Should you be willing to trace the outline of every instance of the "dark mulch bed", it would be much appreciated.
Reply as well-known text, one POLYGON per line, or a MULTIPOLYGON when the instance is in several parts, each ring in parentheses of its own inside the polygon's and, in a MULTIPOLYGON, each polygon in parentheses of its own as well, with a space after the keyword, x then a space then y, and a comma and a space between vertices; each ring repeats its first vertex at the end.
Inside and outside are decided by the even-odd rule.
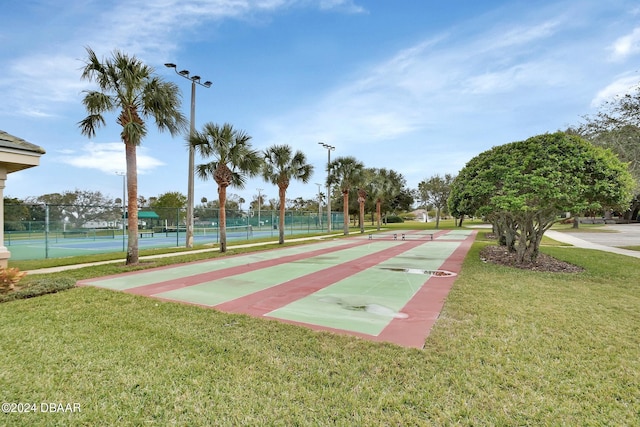
POLYGON ((516 257, 515 253, 509 253, 504 247, 492 245, 489 245, 482 249, 480 255, 481 259, 485 262, 517 268, 535 271, 562 273, 572 273, 584 271, 584 269, 580 267, 557 259, 548 255, 540 253, 536 263, 520 263, 516 262, 516 257))

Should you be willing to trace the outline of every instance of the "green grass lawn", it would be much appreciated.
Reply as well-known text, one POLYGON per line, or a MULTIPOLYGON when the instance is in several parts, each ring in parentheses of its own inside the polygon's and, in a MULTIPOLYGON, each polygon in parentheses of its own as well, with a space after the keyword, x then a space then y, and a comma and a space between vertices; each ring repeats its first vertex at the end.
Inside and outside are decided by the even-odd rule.
MULTIPOLYGON (((55 294, 0 304, 1 351, 0 392, 3 402, 80 404, 81 413, 0 414, 0 425, 194 425, 576 425, 639 425, 640 417, 640 259, 580 249, 546 245, 541 251, 584 267, 587 271, 577 274, 536 273, 481 263, 478 253, 486 242, 480 239, 472 247, 442 313, 423 350, 407 349, 270 321, 94 288, 77 288, 55 294)), ((98 275, 102 270, 83 269, 73 272, 78 278, 98 275)))

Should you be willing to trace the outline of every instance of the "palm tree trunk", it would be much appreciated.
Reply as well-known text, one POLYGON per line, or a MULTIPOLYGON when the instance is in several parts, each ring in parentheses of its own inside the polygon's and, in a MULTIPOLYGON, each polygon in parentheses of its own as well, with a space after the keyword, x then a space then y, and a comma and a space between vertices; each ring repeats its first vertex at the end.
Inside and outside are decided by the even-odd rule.
POLYGON ((284 235, 285 213, 286 191, 286 187, 279 187, 279 197, 280 201, 279 212, 279 244, 284 244, 284 235))
POLYGON ((364 208, 367 192, 362 189, 358 189, 359 214, 359 218, 360 230, 361 233, 364 233, 364 208))
POLYGON ((226 223, 226 186, 219 186, 218 190, 219 196, 219 203, 220 207, 219 216, 220 245, 220 252, 222 253, 226 252, 227 248, 226 223))
POLYGON ((381 227, 381 200, 377 198, 376 205, 377 225, 377 230, 380 231, 381 227))
POLYGON ((349 218, 350 220, 348 206, 349 198, 349 194, 348 190, 345 192, 343 192, 343 234, 348 236, 349 232, 349 218))
POLYGON ((137 168, 136 145, 125 142, 125 146, 127 182, 128 204, 127 210, 128 220, 128 241, 126 261, 126 265, 132 265, 137 264, 139 260, 138 239, 138 220, 137 197, 137 168))

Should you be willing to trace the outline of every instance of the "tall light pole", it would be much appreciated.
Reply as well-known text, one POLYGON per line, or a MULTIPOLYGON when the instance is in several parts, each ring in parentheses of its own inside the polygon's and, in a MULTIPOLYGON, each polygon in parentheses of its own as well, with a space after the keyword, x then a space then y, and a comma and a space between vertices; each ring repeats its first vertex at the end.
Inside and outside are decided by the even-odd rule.
POLYGON ((123 186, 122 208, 122 215, 123 243, 123 253, 125 250, 125 223, 126 201, 125 199, 126 195, 126 172, 116 172, 115 171, 116 175, 122 176, 123 186))
POLYGON ((322 216, 321 199, 321 191, 320 191, 322 184, 320 183, 316 183, 316 184, 318 187, 318 224, 321 230, 322 229, 321 214, 322 216))
MULTIPOLYGON (((186 241, 185 245, 188 249, 193 247, 193 221, 194 199, 194 149, 189 141, 188 178, 187 201, 186 224, 186 241)), ((177 71, 177 66, 173 63, 165 63, 164 65, 169 68, 173 68, 176 73, 182 77, 191 80, 191 99, 190 122, 190 138, 195 134, 195 104, 196 84, 208 88, 212 85, 211 81, 200 82, 201 78, 199 75, 189 76, 190 72, 186 70, 177 71)))
POLYGON ((258 195, 258 229, 261 229, 260 213, 261 209, 261 191, 263 191, 263 189, 259 188, 255 190, 257 190, 259 194, 258 195))
POLYGON ((328 144, 321 142, 317 142, 322 146, 327 149, 328 154, 327 167, 327 209, 328 217, 327 222, 328 232, 331 232, 332 228, 331 227, 331 196, 329 178, 330 172, 329 167, 330 169, 330 155, 331 151, 335 150, 335 147, 328 144))

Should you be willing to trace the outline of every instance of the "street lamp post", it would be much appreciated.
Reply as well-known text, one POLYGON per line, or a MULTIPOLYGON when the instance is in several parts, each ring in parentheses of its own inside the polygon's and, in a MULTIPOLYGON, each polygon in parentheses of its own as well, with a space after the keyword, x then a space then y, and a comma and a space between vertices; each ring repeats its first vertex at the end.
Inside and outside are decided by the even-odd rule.
POLYGON ((258 197, 258 229, 261 229, 261 222, 260 218, 261 206, 261 191, 263 191, 263 189, 259 188, 257 189, 255 189, 259 192, 258 197))
MULTIPOLYGON (((187 202, 186 223, 186 241, 185 245, 188 249, 193 247, 193 221, 194 199, 194 147, 189 142, 188 177, 187 202)), ((208 88, 212 85, 211 81, 200 82, 201 78, 199 75, 189 76, 190 72, 186 70, 177 71, 177 66, 173 63, 165 63, 164 65, 169 68, 173 68, 178 75, 191 81, 191 98, 190 121, 190 138, 195 134, 195 104, 196 84, 208 88)))
POLYGON ((331 151, 335 150, 335 147, 328 144, 321 142, 317 142, 322 146, 327 149, 328 154, 327 167, 327 209, 328 217, 327 222, 328 232, 331 232, 332 228, 331 223, 332 225, 331 216, 331 196, 329 180, 330 169, 330 155, 331 151))
POLYGON ((125 223, 126 201, 126 172, 116 172, 115 171, 116 175, 122 176, 123 186, 122 209, 122 223, 123 237, 122 241, 123 245, 123 253, 125 250, 125 223))

